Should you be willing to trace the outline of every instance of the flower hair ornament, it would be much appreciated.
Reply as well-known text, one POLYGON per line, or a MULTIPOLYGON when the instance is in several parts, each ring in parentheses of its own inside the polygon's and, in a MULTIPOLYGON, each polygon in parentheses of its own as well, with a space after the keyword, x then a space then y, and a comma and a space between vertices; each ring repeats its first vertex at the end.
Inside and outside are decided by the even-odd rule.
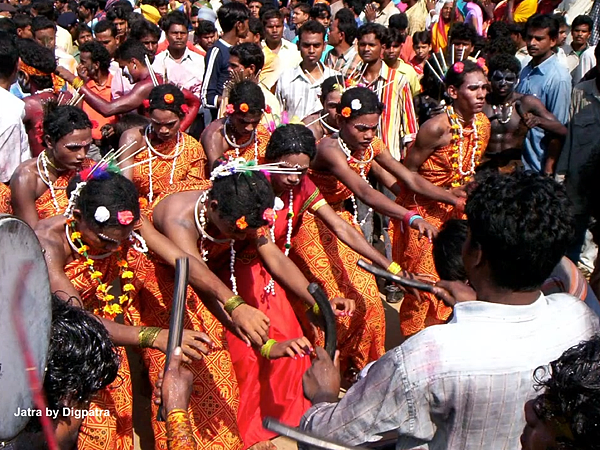
POLYGON ((351 106, 350 104, 352 110, 357 111, 361 109, 362 108, 362 104, 359 99, 354 99, 353 101, 352 99, 351 106))
POLYGON ((463 72, 464 70, 464 63, 462 62, 456 62, 452 67, 454 72, 459 74, 463 72))
POLYGON ((131 224, 134 218, 134 216, 132 212, 128 210, 123 210, 125 211, 120 211, 117 213, 117 217, 118 221, 121 225, 126 226, 131 224))
POLYGON ((247 228, 248 227, 248 223, 246 221, 245 215, 236 220, 236 225, 239 230, 243 230, 247 228))
POLYGON ((165 103, 170 104, 174 103, 174 99, 175 100, 173 95, 169 93, 168 93, 164 95, 163 98, 165 102, 165 103))
POLYGON ((142 103, 145 109, 149 109, 150 107, 150 100, 148 99, 144 99, 142 103))
POLYGON ((277 215, 274 210, 274 209, 270 208, 266 208, 263 214, 262 218, 267 222, 270 227, 274 225, 277 215))
POLYGON ((253 161, 247 161, 243 158, 235 158, 228 160, 220 160, 223 162, 212 170, 210 177, 210 181, 213 182, 217 179, 241 173, 250 174, 253 172, 262 172, 266 174, 300 174, 300 171, 296 168, 286 168, 280 167, 278 163, 257 164, 253 161))
POLYGON ((344 107, 341 111, 341 115, 346 118, 349 118, 351 115, 352 111, 350 107, 344 107))

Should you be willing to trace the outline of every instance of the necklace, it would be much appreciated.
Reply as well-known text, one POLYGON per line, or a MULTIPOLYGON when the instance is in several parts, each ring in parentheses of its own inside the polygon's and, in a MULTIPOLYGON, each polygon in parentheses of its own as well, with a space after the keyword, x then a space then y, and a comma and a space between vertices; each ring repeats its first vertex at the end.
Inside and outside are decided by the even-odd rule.
MULTIPOLYGON (((359 164, 359 173, 362 179, 371 187, 372 187, 368 181, 366 175, 365 166, 371 162, 374 158, 374 151, 371 144, 369 145, 369 149, 371 153, 370 158, 362 160, 357 159, 353 157, 351 151, 343 140, 339 134, 338 136, 338 142, 342 150, 346 156, 348 164, 355 163, 359 164)), ((354 210, 354 222, 361 227, 365 224, 367 219, 373 210, 370 206, 368 211, 364 218, 358 223, 358 213, 356 201, 354 194, 351 194, 350 198, 352 202, 354 210)), ((366 151, 363 151, 363 157, 365 157, 366 151)))
POLYGON ((152 145, 148 135, 150 127, 150 125, 144 130, 144 138, 148 149, 149 181, 149 192, 148 197, 149 203, 152 203, 153 199, 152 154, 166 160, 173 159, 170 177, 170 184, 172 186, 177 159, 181 154, 185 148, 183 145, 180 151, 181 135, 180 131, 177 134, 177 142, 175 150, 173 154, 164 154, 157 151, 152 145))
MULTIPOLYGON (((290 189, 289 198, 288 212, 286 216, 287 222, 287 229, 286 242, 284 246, 284 253, 287 258, 290 252, 291 246, 291 239, 293 228, 293 220, 294 216, 293 207, 293 189, 290 189)), ((274 281, 272 277, 268 284, 264 289, 268 294, 275 295, 274 285, 274 281)), ((273 224, 270 230, 271 238, 275 244, 275 224, 273 224)), ((277 219, 277 215, 275 218, 277 219)))
POLYGON ((52 167, 56 168, 51 162, 47 156, 45 150, 38 155, 36 163, 38 174, 40 178, 43 182, 49 188, 55 209, 57 213, 60 213, 60 209, 55 193, 55 187, 53 183, 50 178, 50 174, 48 168, 48 164, 52 165, 52 167), (43 174, 40 166, 40 161, 43 168, 43 174))
POLYGON ((227 126, 229 123, 229 118, 227 118, 224 123, 223 129, 223 133, 226 141, 229 146, 235 149, 236 158, 240 157, 239 149, 247 147, 254 139, 254 160, 257 161, 258 159, 258 142, 256 132, 256 130, 254 129, 248 141, 242 144, 237 144, 235 137, 230 138, 227 132, 227 126))
MULTIPOLYGON (((122 288, 123 294, 119 296, 118 302, 113 302, 116 298, 109 292, 112 287, 102 280, 103 274, 94 267, 94 259, 98 259, 98 257, 93 257, 88 254, 89 247, 81 241, 82 234, 76 230, 76 221, 73 219, 69 219, 65 228, 68 242, 71 247, 80 255, 85 258, 84 265, 87 266, 92 280, 97 280, 96 295, 99 301, 99 307, 94 309, 93 313, 108 318, 112 319, 117 315, 123 313, 123 309, 121 305, 126 304, 127 307, 131 302, 135 288, 132 282, 133 276, 133 272, 129 270, 127 261, 119 255, 117 264, 120 269, 120 277, 123 283, 122 288)), ((110 255, 110 253, 101 256, 105 257, 110 255)))
POLYGON ((468 169, 464 171, 465 156, 466 152, 464 149, 463 128, 457 115, 452 106, 447 106, 445 110, 451 125, 453 150, 452 159, 453 157, 452 167, 458 171, 453 174, 452 187, 458 187, 464 182, 469 181, 470 177, 475 173, 476 161, 481 156, 481 152, 478 148, 478 136, 476 123, 474 116, 471 124, 473 131, 472 139, 473 145, 470 164, 468 169))
POLYGON ((499 123, 505 124, 509 122, 511 119, 513 110, 513 106, 511 103, 507 103, 503 105, 492 105, 492 108, 495 116, 499 123), (505 108, 508 107, 508 112, 506 117, 508 118, 504 119, 503 120, 504 115, 503 113, 507 110, 502 108, 503 107, 505 108))
POLYGON ((337 133, 340 131, 339 130, 327 124, 323 117, 321 113, 319 113, 319 121, 323 127, 326 135, 328 134, 327 131, 328 131, 332 132, 329 134, 337 133))

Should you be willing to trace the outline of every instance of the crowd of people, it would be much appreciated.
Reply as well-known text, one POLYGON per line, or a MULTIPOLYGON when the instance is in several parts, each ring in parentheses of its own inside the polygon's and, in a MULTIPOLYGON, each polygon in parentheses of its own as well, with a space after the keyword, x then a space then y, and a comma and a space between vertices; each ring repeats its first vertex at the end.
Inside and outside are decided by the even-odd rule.
MULTIPOLYGON (((70 408, 88 412, 77 416, 58 414, 52 422, 60 449, 133 450, 133 380, 125 346, 140 352, 148 381, 154 388, 151 422, 156 449, 275 450, 275 433, 262 427, 267 416, 321 438, 349 445, 444 449, 517 448, 536 450, 600 448, 599 319, 600 263, 594 265, 600 208, 595 196, 600 170, 600 90, 599 53, 600 0, 426 0, 242 1, 113 0, 9 0, 0 4, 0 101, 8 104, 0 112, 0 212, 16 216, 33 228, 42 247, 53 295, 53 328, 44 385, 51 409, 70 408), (386 284, 357 265, 361 258, 400 277, 426 283, 428 289, 404 289, 395 323, 402 335, 401 345, 386 349, 386 303, 398 302, 400 287, 386 284), (190 260, 182 342, 165 367, 178 257, 190 260), (333 361, 325 351, 324 314, 307 288, 316 282, 326 294, 336 319, 337 353, 333 361), (157 415, 162 403, 165 422, 157 415)), ((45 448, 37 418, 3 444, 13 448, 45 448)))

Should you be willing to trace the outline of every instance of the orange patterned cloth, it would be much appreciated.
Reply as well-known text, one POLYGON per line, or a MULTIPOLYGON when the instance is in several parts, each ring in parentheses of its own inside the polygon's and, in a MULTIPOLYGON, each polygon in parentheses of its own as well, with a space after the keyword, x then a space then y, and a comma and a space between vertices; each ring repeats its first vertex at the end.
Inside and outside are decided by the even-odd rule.
MULTIPOLYGON (((310 281, 317 281, 323 287, 329 298, 338 296, 355 300, 356 310, 352 317, 339 317, 337 321, 338 343, 343 370, 350 368, 361 370, 366 364, 384 355, 385 316, 377 285, 374 276, 357 267, 357 261, 363 257, 340 241, 334 233, 319 219, 307 211, 303 216, 302 223, 292 242, 292 249, 290 256, 310 281)), ((351 213, 345 210, 343 202, 351 196, 352 192, 331 173, 309 171, 310 178, 319 188, 324 198, 336 211, 340 217, 360 231, 351 213)), ((385 149, 385 145, 381 139, 375 138, 372 147, 375 157, 385 149)), ((360 165, 353 161, 348 164, 356 173, 360 174, 360 165)), ((370 170, 371 163, 366 163, 364 169, 367 176, 370 170)), ((360 155, 359 159, 371 159, 368 151, 366 155, 360 155)))
MULTIPOLYGON (((418 231, 411 229, 403 231, 402 221, 391 219, 390 236, 392 243, 392 257, 401 267, 409 272, 427 274, 437 277, 432 254, 432 245, 427 239, 418 237, 418 231)), ((400 313, 401 331, 405 337, 411 336, 428 326, 443 323, 447 320, 452 310, 433 295, 421 292, 418 299, 407 291, 401 306, 400 313)), ((417 210, 420 215, 431 224, 439 228, 450 218, 464 218, 463 214, 458 216, 453 207, 427 198, 405 189, 395 202, 410 210, 417 210)), ((436 150, 423 164, 418 171, 420 175, 435 185, 444 188, 451 188, 454 175, 457 169, 453 169, 455 149, 452 143, 436 150)), ((475 125, 477 129, 477 147, 482 151, 486 148, 490 135, 490 123, 484 113, 478 113, 475 117, 475 125)), ((464 127, 463 132, 464 166, 463 171, 468 171, 475 145, 473 129, 464 127)), ((462 186, 468 182, 468 177, 462 177, 460 181, 462 186)), ((480 164, 477 157, 474 165, 480 164)))
MULTIPOLYGON (((47 189, 35 202, 38 215, 40 220, 58 215, 64 213, 65 210, 68 204, 68 198, 66 194, 66 189, 71 178, 76 175, 77 171, 70 170, 65 172, 61 172, 54 184, 53 183, 56 200, 59 207, 59 211, 56 210, 50 189, 47 189)), ((86 158, 83 163, 82 170, 94 165, 96 163, 92 159, 86 158)))
MULTIPOLYGON (((96 415, 89 414, 81 425, 78 440, 78 448, 88 450, 133 450, 132 391, 131 377, 126 353, 124 347, 117 347, 121 360, 118 375, 114 382, 106 388, 98 392, 92 400, 89 409, 96 411, 96 415), (109 411, 108 417, 99 411, 109 411)), ((74 260, 65 266, 65 273, 79 294, 86 310, 91 311, 99 307, 99 301, 96 296, 96 288, 99 280, 91 280, 89 268, 84 265, 84 258, 76 255, 74 260)), ((117 264, 118 254, 113 254, 107 258, 95 260, 94 267, 103 274, 102 280, 108 283, 112 280, 118 279, 120 269, 117 264)))
MULTIPOLYGON (((240 450, 243 446, 236 420, 239 402, 239 393, 231 359, 226 343, 223 326, 209 311, 192 289, 188 288, 187 292, 184 328, 204 332, 213 340, 215 346, 210 353, 201 360, 188 365, 194 376, 193 389, 188 410, 193 433, 198 449, 240 450)), ((136 275, 144 279, 144 285, 139 291, 138 296, 126 311, 126 318, 134 325, 140 325, 165 328, 169 328, 174 288, 174 270, 152 255, 148 257, 140 255, 129 259, 130 266, 136 275)), ((165 356, 162 352, 152 349, 144 349, 143 358, 149 370, 150 381, 154 386, 160 372, 164 370, 165 356)), ((155 449, 167 450, 167 432, 164 422, 156 422, 157 406, 152 404, 152 424, 156 443, 155 449)))
POLYGON ((5 214, 12 214, 11 197, 11 192, 9 187, 5 183, 0 183, 0 213, 5 214))
POLYGON ((256 131, 256 140, 254 140, 246 146, 238 149, 231 148, 225 152, 223 156, 226 158, 231 158, 242 157, 247 161, 251 161, 255 159, 255 150, 258 157, 257 164, 263 164, 265 161, 265 154, 267 145, 270 139, 270 133, 262 124, 258 124, 256 131))
MULTIPOLYGON (((204 179, 205 169, 207 161, 206 154, 197 140, 182 131, 179 147, 176 140, 163 143, 153 146, 156 151, 162 154, 172 156, 179 154, 176 158, 164 158, 160 156, 152 161, 136 166, 133 170, 133 181, 138 189, 140 198, 148 198, 150 191, 150 167, 152 171, 152 189, 154 198, 174 184, 188 181, 192 183, 204 179), (170 176, 173 172, 172 181, 170 176)), ((146 160, 155 155, 148 149, 138 153, 134 158, 136 163, 146 160)))

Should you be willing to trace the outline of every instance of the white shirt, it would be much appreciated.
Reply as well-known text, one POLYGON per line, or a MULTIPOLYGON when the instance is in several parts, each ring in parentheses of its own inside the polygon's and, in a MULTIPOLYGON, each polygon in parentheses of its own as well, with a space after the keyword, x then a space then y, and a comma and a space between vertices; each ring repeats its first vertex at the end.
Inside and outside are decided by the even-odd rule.
POLYGON ((27 134, 22 120, 25 114, 25 103, 13 95, 8 91, 0 87, 0 104, 3 106, 0 109, 0 181, 5 183, 9 181, 14 171, 20 163, 32 158, 27 134))
POLYGON ((336 75, 340 73, 318 63, 323 75, 318 79, 313 79, 311 75, 306 74, 299 65, 295 68, 284 71, 277 82, 276 95, 279 99, 282 106, 282 110, 286 110, 291 118, 295 116, 301 119, 321 109, 322 107, 319 98, 321 91, 321 85, 326 78, 336 75))
POLYGON ((133 88, 133 84, 123 74, 122 70, 119 65, 116 61, 112 61, 109 68, 109 72, 113 75, 113 80, 111 86, 111 94, 113 99, 117 99, 129 93, 133 88))
POLYGON ((596 64, 595 50, 596 46, 591 46, 583 52, 579 58, 579 63, 575 69, 571 74, 573 79, 573 86, 580 82, 582 78, 586 75, 588 71, 592 69, 596 64))
POLYGON ((564 351, 597 333, 600 328, 598 317, 579 299, 563 293, 540 297, 532 305, 514 306, 478 301, 459 303, 454 307, 454 316, 450 323, 428 327, 388 352, 371 367, 365 377, 352 386, 338 403, 318 403, 303 416, 301 428, 323 438, 353 446, 376 440, 385 432, 398 433, 397 449, 413 448, 438 450, 520 449, 519 438, 525 425, 524 404, 537 395, 534 385, 533 373, 537 368, 557 359, 564 351))
POLYGON ((152 65, 155 72, 163 77, 164 81, 176 85, 177 87, 187 89, 200 98, 202 82, 205 68, 205 62, 203 57, 193 52, 186 48, 182 57, 179 62, 175 60, 167 49, 157 55, 152 65))

